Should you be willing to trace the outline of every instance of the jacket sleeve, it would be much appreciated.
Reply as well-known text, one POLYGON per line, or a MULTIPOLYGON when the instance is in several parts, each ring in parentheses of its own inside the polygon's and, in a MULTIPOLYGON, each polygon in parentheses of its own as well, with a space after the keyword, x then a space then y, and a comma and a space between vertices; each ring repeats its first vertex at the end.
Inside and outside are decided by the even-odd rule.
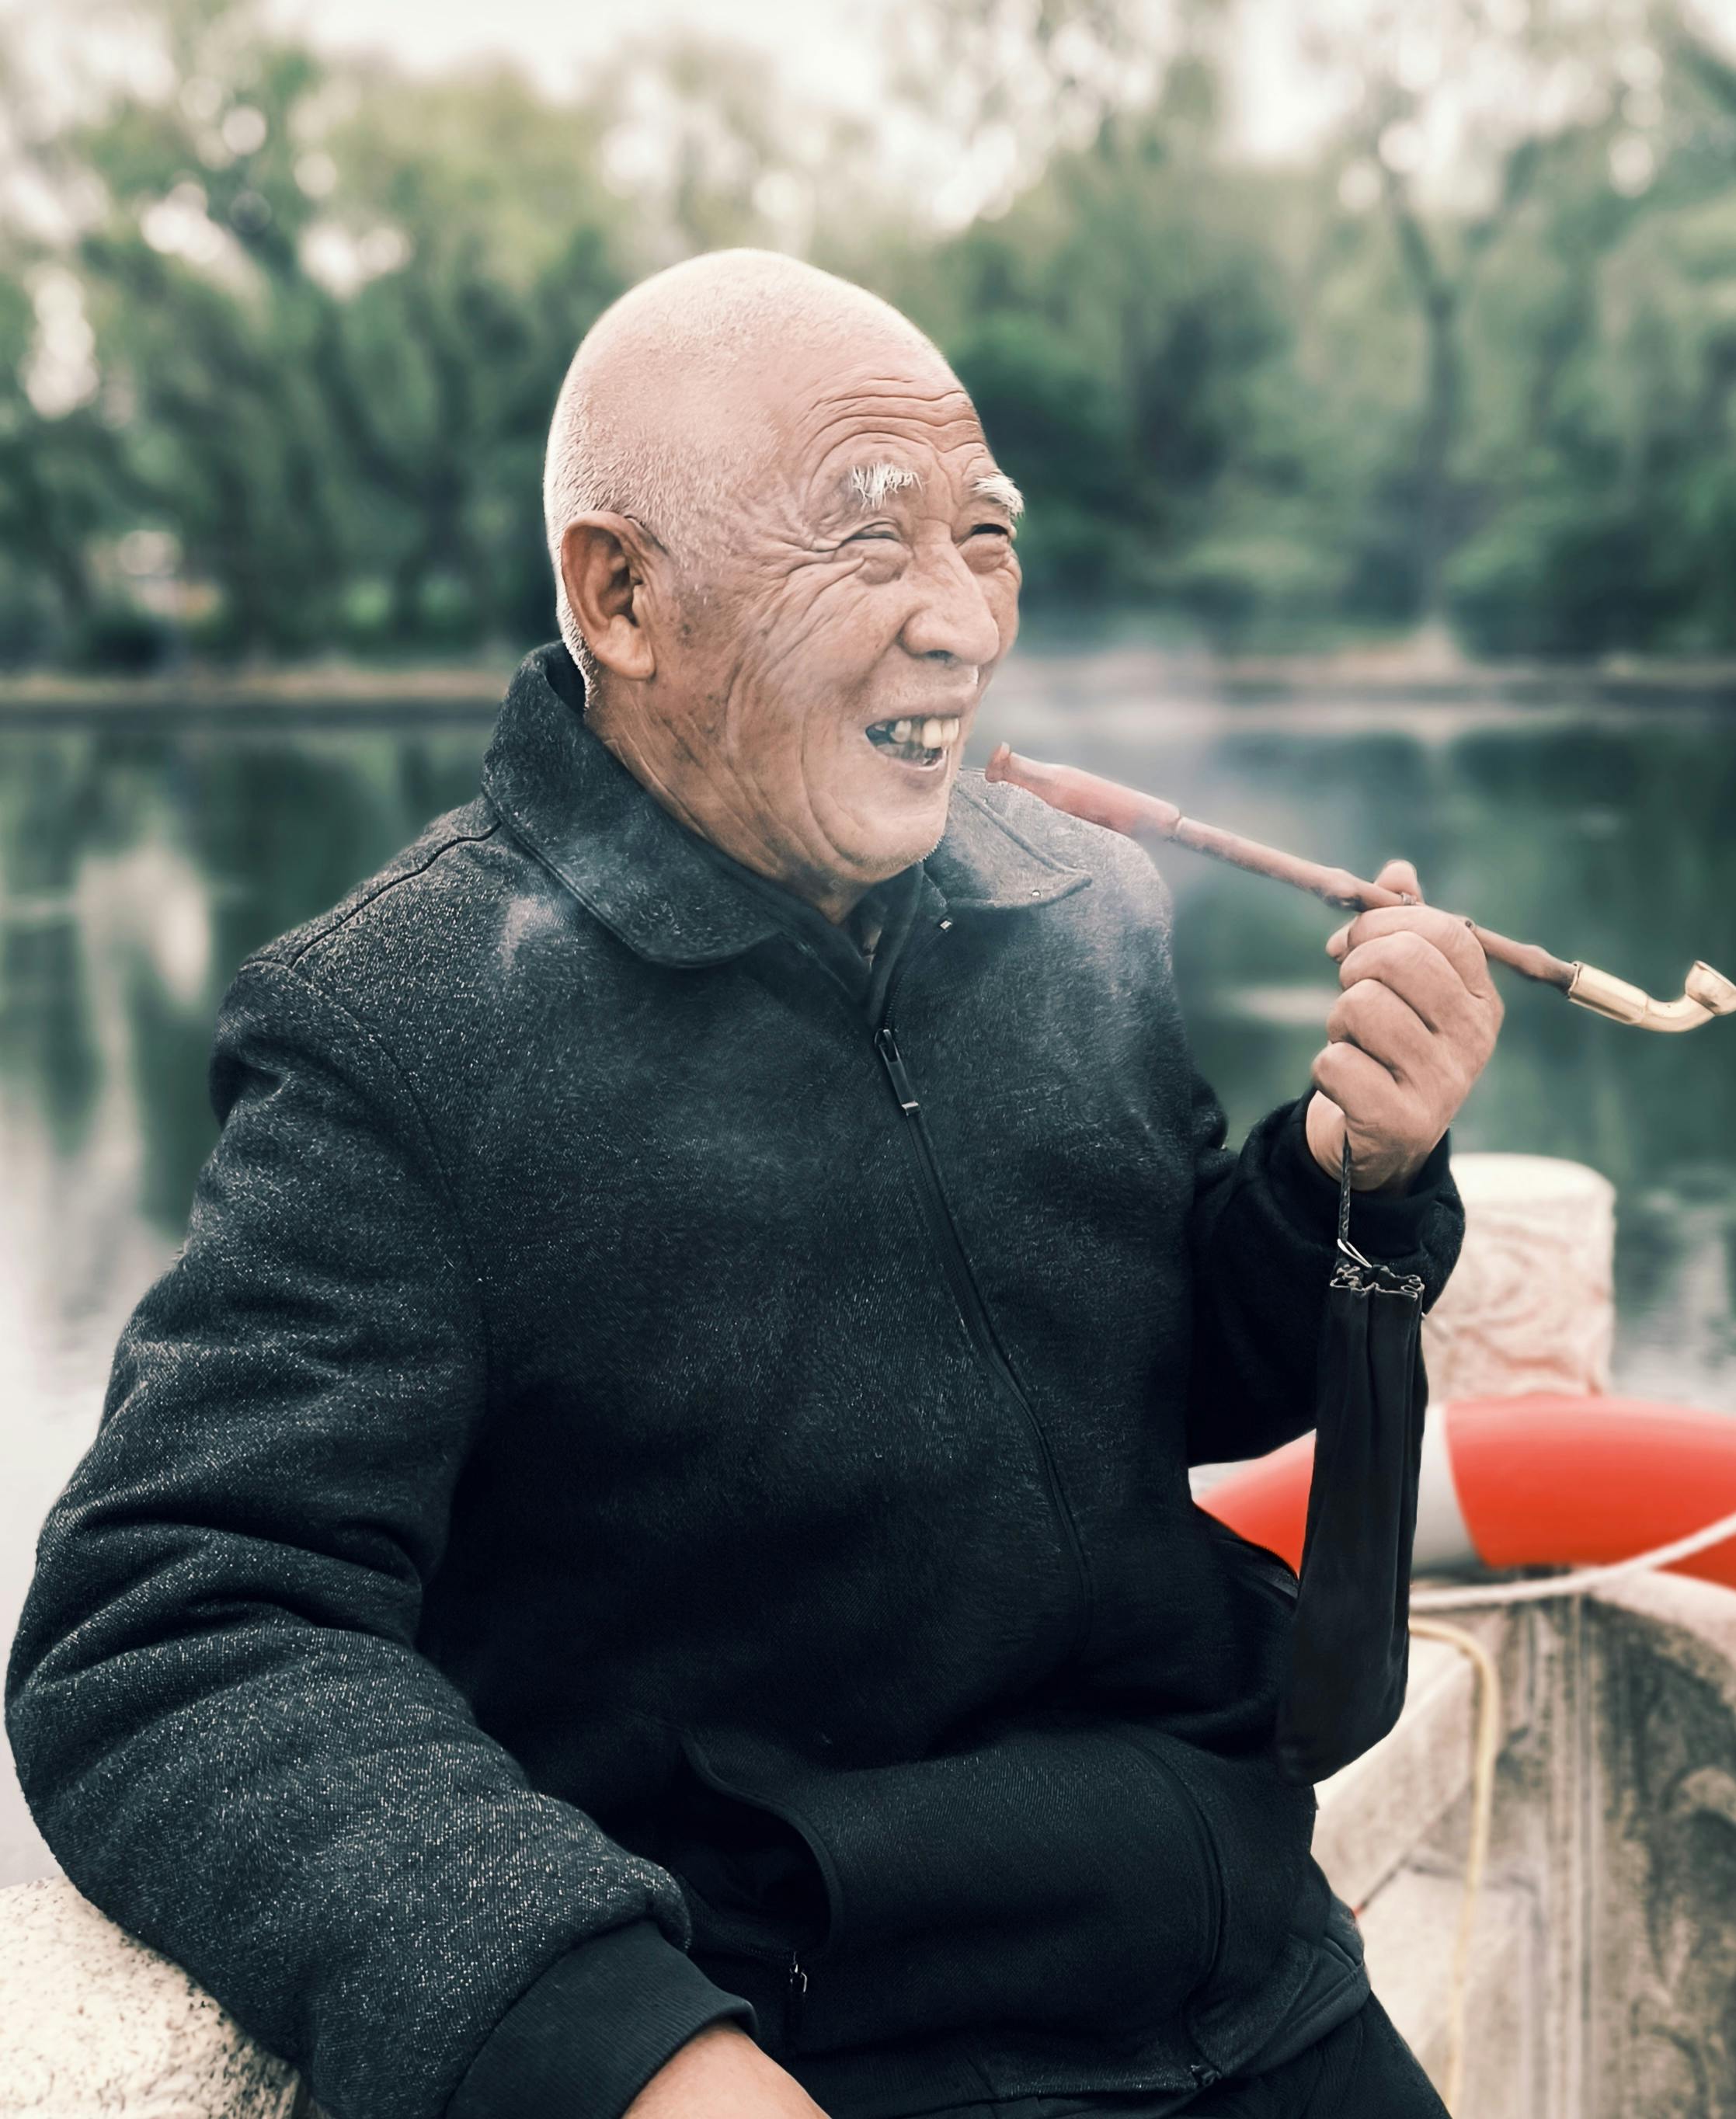
MULTIPOLYGON (((1226 1118, 1217 1097, 1197 1073, 1193 1075, 1192 1106, 1195 1185, 1190 1232, 1193 1277, 1192 1356, 1188 1406, 1188 1462, 1223 1462, 1262 1454, 1311 1428, 1320 1335, 1335 1253, 1339 1189, 1307 1149, 1303 1118, 1311 1092, 1274 1111, 1252 1129, 1238 1155, 1226 1148, 1226 1118)), ((1463 1210, 1449 1170, 1449 1140, 1443 1137, 1404 1196, 1353 1195, 1350 1240, 1367 1255, 1423 1278, 1425 1308, 1433 1303, 1449 1277, 1463 1237, 1463 1210)))
POLYGON ((453 1490, 486 1403, 486 1351, 476 1277, 415 1099, 388 1053, 296 969, 256 962, 238 976, 220 1018, 211 1078, 221 1136, 199 1182, 183 1253, 138 1306, 121 1340, 97 1439, 49 1518, 7 1678, 8 1727, 30 1807, 73 1884, 124 1927, 179 1963, 266 2046, 295 2064, 335 2119, 615 2119, 662 2061, 705 2024, 752 2011, 711 1984, 686 1956, 687 1908, 673 1877, 612 1843, 585 1814, 536 1790, 416 1645, 423 1586, 440 1563, 453 1490))

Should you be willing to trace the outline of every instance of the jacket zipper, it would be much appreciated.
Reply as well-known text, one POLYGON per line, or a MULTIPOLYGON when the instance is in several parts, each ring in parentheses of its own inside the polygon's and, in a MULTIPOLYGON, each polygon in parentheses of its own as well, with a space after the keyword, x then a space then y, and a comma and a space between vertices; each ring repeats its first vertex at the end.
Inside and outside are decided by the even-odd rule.
POLYGON ((723 1956, 737 1956, 781 1968, 785 1978, 782 2011, 784 2042, 792 2043, 799 2033, 810 1977, 796 1947, 769 1944, 742 1932, 737 1925, 713 1918, 713 1927, 718 1939, 714 1947, 723 1956))
MULTIPOLYGON (((783 2004, 785 2042, 792 2042, 799 2031, 810 1979, 797 1945, 767 1941, 740 1921, 710 1910, 710 1921, 718 1950, 781 1967, 786 1978, 783 2004)), ((737 1802, 760 1809, 785 1824, 813 1852, 816 1842, 808 1829, 787 1807, 746 1794, 717 1774, 691 1735, 682 1738, 682 1751, 690 1769, 705 1787, 737 1802)), ((828 1905, 833 1903, 828 1880, 828 1905)), ((825 1938, 818 1945, 824 1952, 825 1938)))
POLYGON ((1062 1488, 1048 1437, 1013 1373, 996 1338, 945 1192, 931 1134, 889 1018, 890 1000, 897 983, 896 974, 887 989, 886 1006, 873 1042, 906 1122, 902 1129, 909 1146, 927 1226, 958 1310, 979 1361, 1023 1422, 1034 1448, 1053 1515, 1061 1530, 1075 1592, 1076 1617, 1065 1653, 1068 1659, 1081 1647, 1088 1630, 1091 1602, 1089 1575, 1078 1528, 1062 1488))

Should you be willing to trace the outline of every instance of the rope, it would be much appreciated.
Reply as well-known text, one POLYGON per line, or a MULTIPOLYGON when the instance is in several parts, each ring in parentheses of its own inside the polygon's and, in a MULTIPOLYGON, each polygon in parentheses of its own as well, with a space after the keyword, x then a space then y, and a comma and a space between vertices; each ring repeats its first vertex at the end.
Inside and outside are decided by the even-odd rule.
POLYGON ((1469 1631, 1439 1621, 1413 1617, 1409 1624, 1411 1635, 1446 1642, 1471 1659, 1477 1680, 1478 1704, 1474 1735, 1470 1827, 1460 1919, 1451 1978, 1446 2075, 1443 2100, 1451 2114, 1459 2110, 1464 2081, 1469 1985, 1475 1924, 1489 1846, 1497 1761, 1502 1745, 1502 1719, 1501 1682, 1497 1667, 1485 1645, 1469 1631))
POLYGON ((1615 1562, 1581 1569, 1545 1579, 1491 1584, 1443 1585, 1412 1590, 1409 1606, 1412 1611, 1493 1607, 1576 1595, 1635 1573, 1669 1565, 1736 1537, 1736 1512, 1732 1512, 1695 1532, 1672 1542, 1615 1562))

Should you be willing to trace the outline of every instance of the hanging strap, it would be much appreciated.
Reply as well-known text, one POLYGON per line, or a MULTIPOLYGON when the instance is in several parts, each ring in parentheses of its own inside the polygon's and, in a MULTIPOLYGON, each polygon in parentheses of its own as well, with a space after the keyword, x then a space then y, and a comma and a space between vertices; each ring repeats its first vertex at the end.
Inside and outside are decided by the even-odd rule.
POLYGON ((1339 1256, 1332 1282, 1333 1286, 1404 1294, 1421 1300, 1424 1283, 1418 1275, 1395 1273, 1389 1267, 1369 1259, 1349 1241, 1349 1228, 1352 1194, 1353 1155, 1347 1123, 1344 1140, 1340 1170, 1336 1245, 1339 1256))
POLYGON ((1347 1123, 1343 1143, 1339 1201, 1337 1242, 1339 1251, 1364 1264, 1367 1264, 1348 1242, 1353 1161, 1352 1150, 1347 1123))

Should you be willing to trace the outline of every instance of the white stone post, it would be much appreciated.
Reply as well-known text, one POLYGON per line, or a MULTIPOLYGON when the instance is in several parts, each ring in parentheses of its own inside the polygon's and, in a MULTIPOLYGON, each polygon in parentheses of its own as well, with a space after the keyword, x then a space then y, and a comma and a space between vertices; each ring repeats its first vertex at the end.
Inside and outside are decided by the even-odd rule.
POLYGON ((1423 1324, 1431 1403, 1479 1397, 1509 1397, 1536 1392, 1601 1393, 1608 1388, 1613 1326, 1614 1189, 1605 1177, 1576 1162, 1533 1155, 1473 1152, 1454 1156, 1452 1167, 1466 1210, 1466 1240, 1453 1277, 1423 1324))

